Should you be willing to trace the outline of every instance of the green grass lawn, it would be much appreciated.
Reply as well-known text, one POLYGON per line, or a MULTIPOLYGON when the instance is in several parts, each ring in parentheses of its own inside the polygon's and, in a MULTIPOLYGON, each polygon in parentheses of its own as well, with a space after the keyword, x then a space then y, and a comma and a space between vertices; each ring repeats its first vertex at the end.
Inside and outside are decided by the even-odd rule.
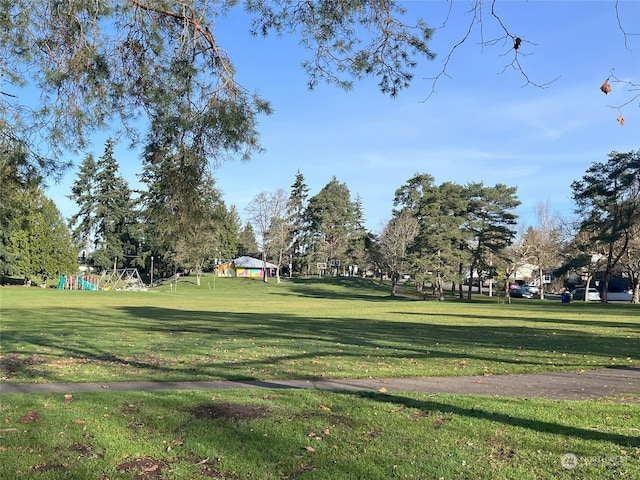
MULTIPOLYGON (((498 374, 640 365, 640 310, 635 305, 608 305, 527 300, 504 304, 486 298, 441 302, 388 298, 388 288, 360 279, 312 279, 263 284, 258 280, 206 278, 198 289, 187 278, 175 288, 167 286, 145 292, 76 292, 14 287, 0 289, 0 355, 3 382, 41 382, 317 378, 498 374)), ((410 393, 342 392, 243 389, 219 391, 113 392, 36 395, 0 395, 0 478, 75 479, 389 479, 640 479, 640 405, 613 398, 579 402, 410 393)))
POLYGON ((96 292, 9 288, 1 290, 2 320, 0 327, 3 381, 20 382, 326 378, 498 374, 640 365, 640 310, 637 305, 572 303, 515 299, 510 305, 486 298, 470 302, 455 301, 441 302, 389 298, 388 289, 368 280, 350 279, 296 280, 279 285, 246 279, 216 279, 206 276, 200 289, 185 280, 175 290, 167 286, 146 292, 96 292))

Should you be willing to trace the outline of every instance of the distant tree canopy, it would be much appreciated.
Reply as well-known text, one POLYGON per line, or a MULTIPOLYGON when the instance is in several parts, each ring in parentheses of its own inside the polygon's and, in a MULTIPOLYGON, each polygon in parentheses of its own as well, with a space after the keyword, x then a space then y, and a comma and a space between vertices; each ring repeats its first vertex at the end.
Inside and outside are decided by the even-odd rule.
POLYGON ((517 217, 515 210, 520 203, 516 194, 516 188, 500 184, 491 187, 479 182, 470 183, 464 186, 449 182, 436 186, 430 174, 416 174, 395 192, 395 216, 409 214, 417 219, 419 232, 407 249, 412 257, 412 265, 408 267, 419 282, 430 281, 442 293, 442 281, 460 284, 467 278, 471 283, 490 264, 491 256, 500 256, 513 241, 517 217))

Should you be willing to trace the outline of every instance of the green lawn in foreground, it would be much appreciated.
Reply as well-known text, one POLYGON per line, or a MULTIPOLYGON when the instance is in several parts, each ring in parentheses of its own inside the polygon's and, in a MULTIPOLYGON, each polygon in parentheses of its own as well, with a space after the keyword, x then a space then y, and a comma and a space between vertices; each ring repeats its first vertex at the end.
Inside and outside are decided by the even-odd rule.
POLYGON ((199 289, 186 278, 175 288, 167 286, 145 292, 64 291, 14 287, 1 289, 0 355, 4 382, 70 382, 142 380, 183 380, 372 377, 496 374, 640 365, 640 310, 637 305, 579 303, 516 299, 510 304, 498 303, 496 299, 479 298, 471 302, 455 301, 440 302, 389 298, 387 288, 365 279, 305 279, 288 281, 279 285, 248 279, 219 279, 205 277, 199 289))
MULTIPOLYGON (((409 393, 349 392, 244 389, 225 391, 112 392, 39 395, 0 395, 0 479, 146 480, 177 479, 443 479, 640 479, 640 406, 631 399, 607 399, 578 402, 409 393)), ((147 292, 77 292, 16 288, 1 288, 0 352, 4 382, 30 382, 215 379, 438 375, 518 372, 639 365, 639 309, 635 306, 521 300, 502 305, 491 299, 443 302, 392 299, 373 282, 351 279, 298 280, 279 285, 248 280, 207 278, 199 289, 187 282, 147 292)))
POLYGON ((638 406, 601 401, 573 402, 423 394, 337 393, 301 390, 240 390, 232 391, 111 392, 72 395, 3 395, 0 416, 4 423, 0 431, 0 479, 124 479, 346 479, 379 480, 394 478, 423 479, 640 479, 640 447, 638 406))

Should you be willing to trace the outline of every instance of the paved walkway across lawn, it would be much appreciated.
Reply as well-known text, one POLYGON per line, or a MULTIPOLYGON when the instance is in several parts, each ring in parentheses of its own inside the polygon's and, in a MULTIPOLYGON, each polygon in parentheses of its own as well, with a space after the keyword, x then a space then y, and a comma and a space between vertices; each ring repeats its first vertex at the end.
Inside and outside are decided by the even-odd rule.
POLYGON ((257 389, 316 389, 332 391, 380 391, 390 393, 404 391, 435 393, 466 394, 565 400, 583 400, 605 398, 612 398, 640 404, 640 368, 608 368, 575 372, 549 372, 529 374, 409 378, 363 379, 271 380, 223 381, 132 382, 96 383, 0 383, 0 394, 21 393, 67 393, 109 391, 144 391, 252 388, 257 389))

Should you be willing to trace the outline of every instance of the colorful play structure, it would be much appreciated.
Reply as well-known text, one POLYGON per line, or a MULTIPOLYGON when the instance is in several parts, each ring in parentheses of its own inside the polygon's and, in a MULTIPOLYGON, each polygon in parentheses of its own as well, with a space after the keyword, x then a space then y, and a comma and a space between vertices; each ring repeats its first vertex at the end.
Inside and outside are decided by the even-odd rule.
POLYGON ((70 290, 97 290, 97 283, 98 279, 96 277, 89 275, 79 274, 81 275, 61 275, 59 279, 58 289, 63 290, 63 289, 70 290))
POLYGON ((61 275, 59 280, 58 289, 81 290, 101 290, 105 291, 114 290, 118 291, 125 290, 145 290, 147 289, 139 275, 138 270, 134 268, 126 269, 105 270, 100 276, 80 274, 67 276, 61 275))

